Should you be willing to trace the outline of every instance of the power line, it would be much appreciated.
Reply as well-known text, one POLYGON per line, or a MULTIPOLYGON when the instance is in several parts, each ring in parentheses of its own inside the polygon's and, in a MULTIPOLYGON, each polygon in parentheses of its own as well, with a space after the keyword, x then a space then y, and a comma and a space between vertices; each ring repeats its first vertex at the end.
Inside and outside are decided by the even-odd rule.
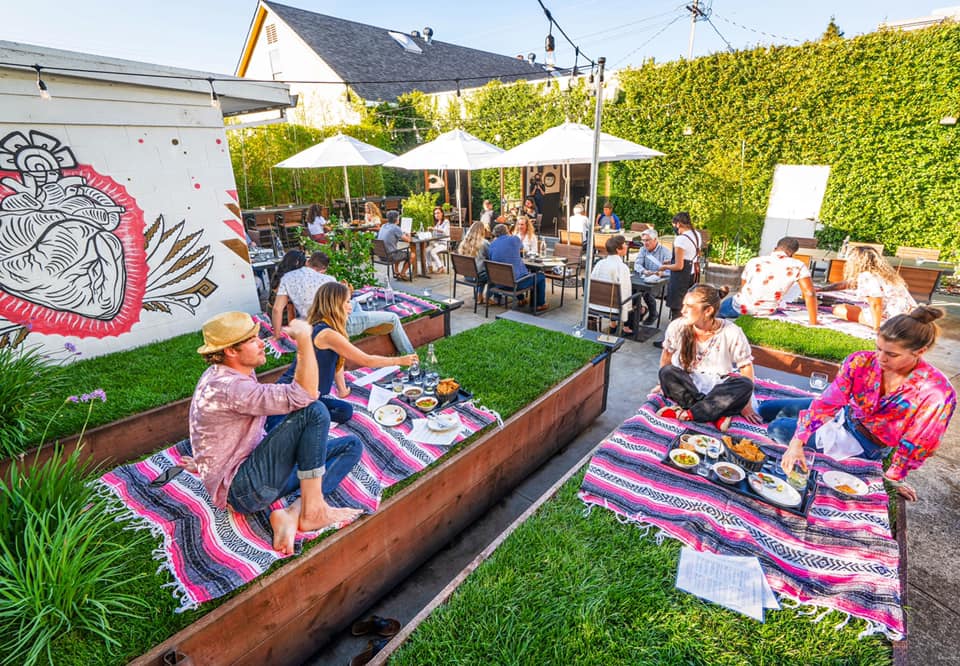
POLYGON ((643 18, 627 23, 619 25, 613 28, 609 28, 595 32, 577 36, 581 40, 609 33, 617 32, 638 24, 658 19, 672 14, 683 7, 685 5, 679 5, 674 8, 666 12, 643 18))
POLYGON ((615 67, 629 58, 634 54, 639 51, 654 40, 671 26, 684 16, 680 14, 664 25, 661 29, 632 51, 615 63, 611 65, 611 69, 615 67))
POLYGON ((709 17, 705 20, 713 29, 716 33, 726 44, 730 53, 735 52, 734 48, 728 40, 723 36, 709 17))
POLYGON ((767 32, 741 24, 726 18, 725 16, 714 14, 716 17, 731 25, 754 33, 759 34, 776 39, 784 40, 794 42, 798 44, 803 43, 803 40, 795 38, 775 34, 767 32))

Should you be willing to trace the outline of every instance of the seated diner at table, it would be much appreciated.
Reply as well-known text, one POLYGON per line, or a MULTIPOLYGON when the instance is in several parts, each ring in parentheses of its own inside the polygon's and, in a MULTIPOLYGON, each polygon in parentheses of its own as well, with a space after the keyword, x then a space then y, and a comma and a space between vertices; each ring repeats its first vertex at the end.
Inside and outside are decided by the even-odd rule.
POLYGON ((382 223, 382 215, 378 206, 373 202, 366 202, 365 207, 364 224, 379 228, 382 223))
MULTIPOLYGON (((634 269, 637 274, 643 277, 648 281, 654 281, 661 277, 669 277, 669 270, 664 276, 658 275, 659 269, 665 264, 671 263, 672 252, 659 242, 658 234, 655 228, 651 227, 642 231, 640 236, 642 245, 634 263, 634 269)), ((656 323, 658 310, 655 293, 650 289, 646 289, 642 294, 646 315, 642 323, 646 326, 651 326, 656 323)))
POLYGON ((533 223, 528 216, 521 214, 518 218, 512 234, 520 238, 524 254, 530 255, 534 255, 538 253, 539 241, 533 223))
POLYGON ((809 268, 805 263, 793 258, 800 245, 796 238, 784 237, 779 240, 770 255, 756 257, 748 261, 741 275, 741 284, 739 292, 728 296, 721 304, 719 317, 734 319, 741 315, 762 316, 772 315, 786 302, 791 301, 802 294, 807 309, 810 325, 816 325, 818 303, 809 268))
MULTIPOLYGON (((605 243, 606 256, 595 265, 591 273, 591 279, 598 279, 603 281, 620 285, 621 301, 625 299, 632 294, 632 286, 630 270, 628 266, 624 261, 628 247, 624 236, 616 235, 607 239, 605 243)), ((612 303, 608 306, 591 304, 591 308, 611 313, 611 333, 616 331, 618 321, 628 322, 632 301, 628 301, 623 306, 612 303)), ((624 323, 622 328, 623 334, 632 335, 634 331, 624 323)))
POLYGON ((829 456, 839 459, 853 457, 878 460, 893 452, 883 478, 908 500, 917 500, 916 491, 904 482, 908 472, 921 466, 938 448, 956 407, 956 394, 947 377, 923 358, 941 333, 936 321, 944 315, 941 309, 919 305, 909 313, 891 317, 879 327, 875 351, 861 351, 848 356, 833 382, 818 397, 767 401, 760 404, 758 412, 768 425, 769 437, 788 446, 780 464, 788 474, 795 464, 805 465, 803 449, 816 447, 829 456))
POLYGON ((527 268, 522 259, 522 244, 519 237, 510 235, 505 225, 499 223, 494 229, 494 238, 488 249, 488 260, 512 265, 514 277, 518 287, 525 287, 533 285, 535 289, 536 307, 538 311, 545 311, 547 307, 545 300, 545 277, 541 272, 531 273, 527 268))
POLYGON ((416 259, 414 246, 410 244, 409 248, 398 248, 399 241, 410 243, 411 237, 401 229, 398 223, 399 215, 398 211, 388 211, 386 219, 386 223, 378 230, 377 239, 384 242, 387 260, 394 262, 394 279, 406 281, 411 262, 415 263, 416 259))
POLYGON ((845 263, 842 281, 824 286, 819 291, 854 290, 856 298, 864 302, 866 307, 843 303, 834 306, 833 313, 836 317, 868 326, 877 331, 883 322, 891 317, 909 312, 917 305, 910 293, 904 280, 882 256, 873 248, 865 246, 855 246, 849 250, 845 263))
POLYGON ((740 415, 755 423, 761 422, 752 405, 754 370, 751 347, 742 329, 732 322, 717 317, 721 300, 727 293, 727 287, 718 288, 707 284, 698 284, 688 290, 683 299, 681 317, 670 322, 666 332, 660 362, 659 385, 652 390, 673 402, 658 410, 658 415, 668 418, 712 424, 723 433, 728 430, 733 416, 740 415))
POLYGON ((622 223, 619 217, 613 211, 611 202, 604 202, 602 209, 602 213, 598 214, 596 221, 596 226, 601 229, 618 231, 622 230, 622 223))
POLYGON ((532 220, 536 220, 539 210, 533 197, 528 196, 524 201, 522 209, 517 211, 517 215, 525 215, 532 220))
MULTIPOLYGON (((345 382, 344 371, 345 359, 361 367, 379 368, 394 365, 409 365, 418 360, 416 353, 405 354, 397 357, 367 354, 351 343, 347 331, 347 320, 352 313, 351 291, 349 287, 339 282, 331 281, 323 284, 317 289, 306 319, 311 326, 314 351, 318 368, 318 399, 327 408, 332 422, 343 423, 352 417, 353 407, 343 399, 351 393, 345 382), (336 397, 330 394, 335 384, 336 397)), ((284 384, 294 381, 298 362, 297 358, 275 383, 284 384)), ((272 416, 267 419, 266 428, 268 432, 282 420, 284 416, 272 416)))
POLYGON ((466 256, 475 258, 478 277, 474 292, 478 304, 483 304, 485 300, 484 293, 487 281, 487 274, 484 263, 488 256, 490 242, 486 238, 486 225, 482 221, 473 223, 460 243, 457 248, 457 253, 466 256))
POLYGON ((326 233, 328 232, 327 221, 322 214, 322 210, 319 204, 313 203, 307 211, 306 217, 308 232, 312 239, 321 243, 326 243, 326 233))
MULTIPOLYGON (((435 273, 445 273, 445 266, 440 254, 448 249, 448 243, 444 240, 431 242, 427 248, 427 252, 429 267, 429 271, 435 273)), ((449 236, 450 230, 450 222, 445 215, 443 209, 438 206, 433 209, 433 219, 434 225, 432 229, 434 234, 439 235, 449 236)))

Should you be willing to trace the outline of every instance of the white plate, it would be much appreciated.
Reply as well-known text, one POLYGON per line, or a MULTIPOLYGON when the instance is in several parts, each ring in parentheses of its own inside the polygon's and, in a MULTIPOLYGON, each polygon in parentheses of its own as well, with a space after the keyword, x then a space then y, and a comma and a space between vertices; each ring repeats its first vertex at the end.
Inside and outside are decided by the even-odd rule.
POLYGON ((406 419, 406 413, 402 407, 394 404, 388 404, 382 406, 375 410, 373 414, 374 418, 379 424, 390 427, 398 425, 406 419))
POLYGON ((681 441, 692 443, 697 453, 702 455, 706 453, 709 444, 716 443, 720 445, 721 449, 721 456, 724 449, 722 441, 715 438, 700 434, 688 434, 681 436, 681 441))
POLYGON ((748 478, 749 484, 754 491, 766 499, 775 504, 786 507, 794 507, 799 506, 802 501, 802 497, 799 492, 787 484, 786 480, 766 473, 751 473, 748 478), (776 485, 772 486, 768 486, 763 482, 762 478, 773 479, 776 485))
POLYGON ((428 417, 427 422, 428 429, 438 432, 448 431, 454 428, 458 428, 461 424, 459 417, 455 414, 438 414, 433 417, 428 417))
POLYGON ((868 491, 868 487, 866 483, 860 479, 850 474, 840 471, 827 471, 822 476, 824 483, 831 488, 845 494, 856 496, 860 496, 865 495, 868 491), (839 489, 838 486, 847 486, 855 492, 850 493, 839 489))

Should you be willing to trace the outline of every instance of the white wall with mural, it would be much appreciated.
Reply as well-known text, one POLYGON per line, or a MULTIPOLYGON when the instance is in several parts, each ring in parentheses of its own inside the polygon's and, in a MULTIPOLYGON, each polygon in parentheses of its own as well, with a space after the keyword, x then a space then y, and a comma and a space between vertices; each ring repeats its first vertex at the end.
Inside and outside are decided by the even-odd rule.
POLYGON ((0 345, 23 341, 59 350, 70 341, 88 358, 197 330, 205 319, 224 310, 258 311, 259 307, 253 272, 248 259, 234 181, 220 109, 212 106, 209 91, 173 90, 114 81, 42 73, 52 99, 40 98, 35 73, 0 67, 0 345))

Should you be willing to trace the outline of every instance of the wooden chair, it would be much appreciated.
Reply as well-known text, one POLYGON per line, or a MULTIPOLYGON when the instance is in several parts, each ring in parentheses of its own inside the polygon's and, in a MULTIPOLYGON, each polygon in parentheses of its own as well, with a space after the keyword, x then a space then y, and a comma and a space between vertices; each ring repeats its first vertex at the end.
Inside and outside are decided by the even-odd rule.
MULTIPOLYGON (((623 319, 620 315, 623 306, 631 302, 634 298, 634 294, 628 294, 624 299, 620 292, 620 284, 591 278, 588 311, 588 317, 592 315, 598 319, 601 325, 604 319, 608 319, 612 322, 617 319, 616 335, 621 336, 623 331, 623 319)), ((599 330, 604 331, 603 326, 598 326, 599 330)), ((634 323, 634 335, 637 327, 634 323)))
POLYGON ((607 257, 606 245, 606 241, 616 235, 612 233, 598 233, 600 232, 594 234, 594 248, 595 256, 603 257, 607 257))
POLYGON ((388 258, 384 240, 375 239, 372 250, 372 260, 374 264, 386 265, 387 279, 389 280, 395 263, 402 261, 407 261, 409 268, 409 275, 407 279, 412 282, 413 280, 413 263, 411 260, 409 247, 398 249, 398 252, 402 252, 406 254, 396 262, 388 258))
POLYGON ((796 259, 796 260, 800 261, 809 268, 813 259, 811 255, 803 254, 799 253, 795 253, 792 258, 796 259))
POLYGON ((580 232, 573 232, 561 229, 559 231, 560 243, 564 244, 581 246, 583 242, 582 233, 580 232))
POLYGON ((522 296, 526 295, 531 305, 531 313, 536 314, 534 291, 536 284, 536 279, 532 280, 530 285, 525 287, 519 287, 514 276, 513 265, 509 264, 487 260, 484 262, 487 273, 488 279, 485 319, 488 315, 491 296, 496 294, 505 298, 505 305, 509 310, 509 302, 511 298, 518 300, 522 296))
POLYGON ((827 283, 834 283, 843 280, 843 274, 846 260, 842 259, 831 259, 828 265, 827 273, 825 278, 827 283))
POLYGON ((807 249, 816 249, 818 242, 816 238, 794 237, 798 242, 800 248, 807 249))
POLYGON ((260 213, 255 213, 254 218, 256 234, 251 236, 262 248, 274 248, 274 239, 277 233, 276 224, 276 217, 275 213, 258 212, 260 213))
POLYGON ((673 249, 673 244, 675 239, 675 235, 667 235, 663 236, 659 236, 659 240, 661 245, 668 249, 672 251, 673 249))
POLYGON ((577 300, 581 278, 582 262, 582 245, 554 245, 553 256, 566 258, 567 262, 560 273, 550 272, 545 273, 546 279, 550 281, 552 295, 558 283, 561 288, 560 306, 562 307, 566 288, 573 287, 575 291, 575 300, 577 300))
POLYGON ((852 241, 848 243, 848 248, 861 247, 868 247, 874 249, 879 255, 883 256, 884 250, 883 244, 862 242, 854 242, 852 241))
POLYGON ((896 257, 908 259, 920 259, 932 261, 938 261, 940 256, 940 250, 936 249, 919 248, 907 246, 899 246, 895 253, 896 257))
POLYGON ((281 239, 284 250, 296 249, 299 245, 295 231, 298 228, 304 227, 303 219, 305 210, 289 210, 283 212, 281 218, 280 227, 281 239))
POLYGON ((454 280, 452 292, 452 297, 456 299, 456 288, 458 283, 471 288, 474 293, 474 314, 478 313, 477 312, 479 297, 483 295, 484 285, 481 281, 474 257, 454 253, 450 253, 450 257, 452 262, 454 275, 454 280))
POLYGON ((933 294, 938 285, 941 274, 939 270, 906 266, 900 266, 897 270, 906 283, 910 294, 919 302, 925 303, 929 304, 932 300, 933 294))
POLYGON ((438 253, 444 263, 445 270, 450 270, 450 262, 449 258, 452 251, 456 250, 457 246, 464 236, 464 230, 462 226, 452 224, 450 227, 449 234, 450 238, 447 242, 447 249, 442 250, 438 253))

